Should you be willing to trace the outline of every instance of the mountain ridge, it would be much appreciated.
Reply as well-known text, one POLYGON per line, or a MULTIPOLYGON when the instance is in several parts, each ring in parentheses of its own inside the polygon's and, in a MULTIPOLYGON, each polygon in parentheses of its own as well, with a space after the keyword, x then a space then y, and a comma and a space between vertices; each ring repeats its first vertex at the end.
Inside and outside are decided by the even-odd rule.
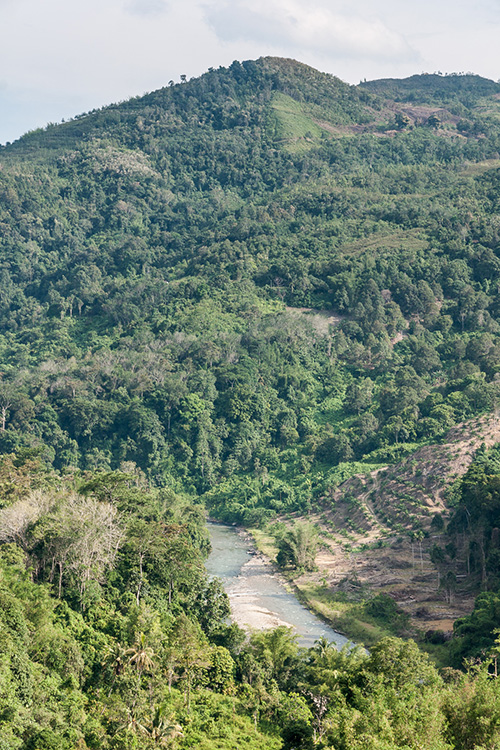
MULTIPOLYGON (((44 133, 53 133, 54 129, 75 130, 75 137, 88 136, 92 130, 92 121, 97 119, 97 125, 104 114, 118 113, 131 114, 142 107, 164 105, 182 94, 200 98, 209 93, 216 80, 221 77, 232 78, 241 88, 246 80, 257 70, 260 74, 260 81, 275 90, 284 93, 290 92, 301 100, 316 102, 318 98, 324 98, 325 92, 345 100, 347 92, 366 102, 366 92, 376 95, 396 95, 400 102, 428 102, 430 90, 438 94, 438 106, 443 93, 452 97, 457 94, 469 96, 474 92, 475 97, 500 93, 500 84, 475 74, 417 74, 401 79, 376 79, 355 85, 345 83, 334 74, 321 72, 310 66, 290 58, 262 57, 255 61, 234 62, 228 68, 211 69, 200 76, 183 83, 172 84, 121 102, 109 104, 91 112, 78 115, 66 122, 53 123, 25 134, 11 144, 2 147, 7 153, 13 148, 18 149, 32 141, 32 147, 44 133), (301 86, 296 85, 299 78, 301 86)), ((45 138, 46 145, 52 144, 52 138, 45 138)))

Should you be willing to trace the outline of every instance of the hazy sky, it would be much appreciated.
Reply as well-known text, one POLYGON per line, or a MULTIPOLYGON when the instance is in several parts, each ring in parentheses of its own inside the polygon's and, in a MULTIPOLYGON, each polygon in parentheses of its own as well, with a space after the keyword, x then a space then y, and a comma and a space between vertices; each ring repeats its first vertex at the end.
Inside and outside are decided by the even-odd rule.
POLYGON ((500 77, 500 0, 411 0, 217 0, 0 0, 0 143, 17 138, 25 131, 163 86, 170 80, 179 81, 179 75, 197 76, 209 68, 266 55, 292 57, 355 84, 364 78, 401 77, 422 72, 450 72, 471 71, 496 80, 500 77))

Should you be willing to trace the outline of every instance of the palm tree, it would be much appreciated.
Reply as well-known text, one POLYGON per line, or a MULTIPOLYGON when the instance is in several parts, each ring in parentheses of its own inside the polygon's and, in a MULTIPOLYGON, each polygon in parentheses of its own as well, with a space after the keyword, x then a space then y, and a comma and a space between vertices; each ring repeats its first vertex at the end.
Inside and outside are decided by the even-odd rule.
POLYGON ((132 646, 125 651, 125 655, 129 656, 128 663, 135 666, 140 676, 145 671, 149 671, 154 665, 154 652, 152 648, 146 645, 146 636, 141 632, 132 646))
POLYGON ((150 671, 154 666, 154 652, 152 648, 146 645, 146 637, 142 632, 137 636, 133 645, 125 651, 125 656, 128 656, 128 664, 134 666, 137 672, 137 682, 136 697, 134 705, 138 698, 142 680, 142 676, 145 671, 150 671))
POLYGON ((173 738, 183 736, 182 727, 173 721, 172 714, 166 716, 166 708, 163 706, 158 706, 155 711, 153 718, 150 723, 145 732, 153 741, 157 745, 168 745, 173 738))
POLYGON ((318 654, 319 657, 324 657, 332 647, 332 642, 328 641, 326 637, 322 636, 321 638, 315 641, 313 648, 314 653, 318 654))
POLYGON ((172 720, 172 715, 166 716, 166 711, 165 707, 157 707, 151 720, 149 721, 139 720, 135 714, 129 709, 127 709, 127 717, 125 721, 118 729, 116 733, 125 732, 140 734, 151 739, 155 745, 162 746, 168 746, 173 738, 183 736, 182 727, 172 720))
POLYGON ((127 708, 127 717, 125 723, 123 724, 117 729, 116 734, 118 734, 123 731, 128 732, 140 733, 145 734, 147 733, 146 727, 142 724, 139 721, 133 712, 133 711, 127 708))
POLYGON ((107 648, 105 657, 102 663, 103 667, 111 666, 113 674, 113 678, 111 684, 108 694, 108 698, 110 696, 117 678, 121 674, 122 674, 126 666, 126 651, 120 643, 116 642, 107 648))

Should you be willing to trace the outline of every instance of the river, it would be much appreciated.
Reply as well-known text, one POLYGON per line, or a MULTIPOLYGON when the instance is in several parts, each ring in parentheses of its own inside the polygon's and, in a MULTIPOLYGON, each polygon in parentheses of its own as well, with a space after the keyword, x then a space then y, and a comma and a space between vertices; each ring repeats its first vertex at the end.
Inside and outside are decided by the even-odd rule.
POLYGON ((210 523, 208 525, 212 546, 212 551, 206 563, 209 574, 220 578, 229 597, 233 621, 243 628, 267 629, 283 625, 294 628, 297 635, 299 645, 309 647, 322 637, 336 644, 339 649, 349 640, 324 623, 301 604, 293 594, 287 591, 273 571, 272 566, 255 551, 251 542, 247 540, 233 527, 210 523))

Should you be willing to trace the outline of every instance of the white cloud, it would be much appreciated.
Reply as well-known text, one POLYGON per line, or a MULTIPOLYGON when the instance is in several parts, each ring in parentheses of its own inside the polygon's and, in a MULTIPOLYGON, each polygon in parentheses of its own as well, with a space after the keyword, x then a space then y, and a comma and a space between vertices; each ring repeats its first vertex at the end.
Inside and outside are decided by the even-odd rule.
POLYGON ((167 11, 168 7, 166 0, 131 0, 124 8, 133 15, 144 16, 157 16, 161 15, 167 11))
POLYGON ((45 92, 49 96, 74 92, 86 98, 94 97, 95 106, 138 94, 166 84, 168 80, 185 72, 190 75, 203 71, 209 64, 200 61, 202 48, 207 54, 206 30, 197 19, 195 1, 189 0, 181 5, 174 0, 88 0, 84 3, 74 0, 23 0, 17 5, 10 5, 0 11, 0 24, 4 30, 11 29, 11 34, 5 33, 0 50, 0 71, 10 87, 17 90, 45 92))
POLYGON ((392 30, 377 17, 333 10, 324 4, 298 2, 294 0, 233 0, 206 6, 207 18, 220 39, 229 42, 240 40, 259 42, 277 46, 285 45, 296 50, 307 50, 333 59, 342 57, 371 58, 382 60, 419 59, 417 54, 402 35, 392 30))

